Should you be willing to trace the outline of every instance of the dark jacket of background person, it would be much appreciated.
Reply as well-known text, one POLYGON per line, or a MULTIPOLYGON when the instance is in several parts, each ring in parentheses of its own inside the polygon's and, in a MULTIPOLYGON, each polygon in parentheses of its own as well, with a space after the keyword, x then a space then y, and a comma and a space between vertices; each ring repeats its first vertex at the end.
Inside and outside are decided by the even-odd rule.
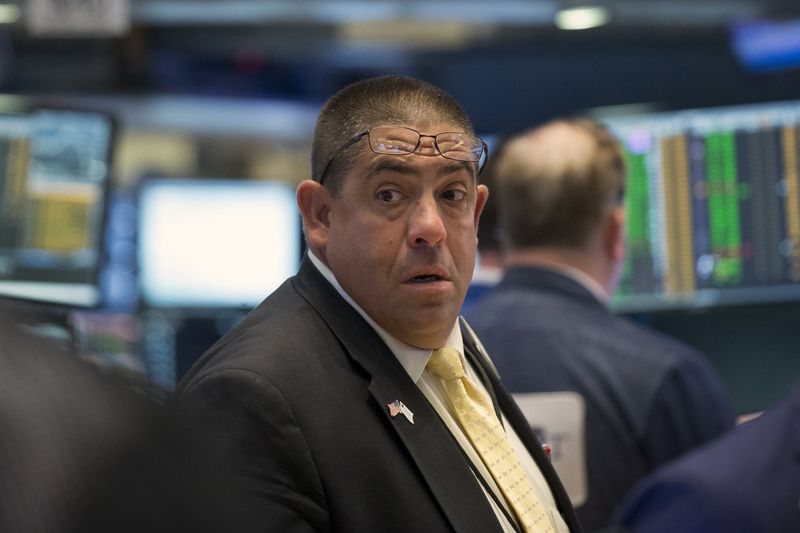
POLYGON ((574 281, 553 271, 531 268, 513 268, 508 270, 501 284, 479 303, 468 318, 489 351, 507 389, 512 393, 574 391, 583 395, 586 406, 585 448, 588 479, 588 500, 575 510, 587 529, 603 526, 627 490, 638 480, 656 467, 721 434, 733 426, 734 415, 725 391, 704 356, 685 345, 613 314, 587 290, 574 281))
POLYGON ((619 511, 616 521, 633 533, 792 533, 800 531, 800 383, 787 398, 753 421, 744 424, 725 436, 660 469, 636 486, 619 511))
POLYGON ((652 469, 734 427, 734 414, 726 391, 703 355, 685 345, 611 313, 606 304, 615 287, 624 258, 624 160, 618 142, 599 125, 585 120, 555 121, 507 142, 498 165, 495 190, 506 247, 506 273, 501 283, 474 306, 466 316, 494 360, 507 388, 513 393, 573 391, 581 395, 585 403, 585 443, 588 484, 588 500, 576 509, 587 531, 607 525, 611 513, 629 488, 652 469))
POLYGON ((12 533, 52 533, 220 531, 247 531, 247 521, 235 502, 229 500, 223 459, 218 458, 213 472, 200 470, 192 451, 182 439, 196 434, 189 427, 177 428, 174 419, 146 398, 111 381, 74 356, 64 344, 33 335, 6 317, 0 317, 0 502, 0 531, 12 533))
MULTIPOLYGON (((270 518, 271 531, 342 531, 423 532, 451 531, 487 533, 500 528, 462 452, 430 404, 374 330, 336 291, 306 258, 297 276, 290 279, 216 345, 201 360, 182 381, 179 393, 188 404, 195 402, 211 427, 220 427, 219 443, 242 461, 240 468, 246 491, 281 510, 270 518), (413 413, 413 424, 403 416, 391 417, 385 406, 399 398, 413 413)), ((550 485, 567 522, 574 531, 580 530, 556 474, 509 394, 503 389, 465 330, 465 355, 484 375, 484 385, 495 394, 498 405, 525 444, 550 485)))

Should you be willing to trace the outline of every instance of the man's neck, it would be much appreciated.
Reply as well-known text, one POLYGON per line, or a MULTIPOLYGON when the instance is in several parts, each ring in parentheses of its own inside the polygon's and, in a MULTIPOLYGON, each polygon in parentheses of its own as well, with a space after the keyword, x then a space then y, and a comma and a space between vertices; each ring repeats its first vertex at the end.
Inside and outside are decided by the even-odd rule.
POLYGON ((506 267, 536 267, 564 272, 578 281, 603 301, 607 302, 613 289, 610 288, 611 280, 603 274, 604 270, 592 257, 582 251, 562 248, 538 248, 534 249, 521 249, 509 251, 506 257, 506 267))

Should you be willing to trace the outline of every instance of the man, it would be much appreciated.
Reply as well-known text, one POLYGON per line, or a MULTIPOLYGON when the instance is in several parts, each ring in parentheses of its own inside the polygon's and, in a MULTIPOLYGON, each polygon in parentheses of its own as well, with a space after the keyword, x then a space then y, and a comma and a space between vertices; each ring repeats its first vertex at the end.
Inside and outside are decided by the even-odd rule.
POLYGON ((492 356, 507 388, 514 393, 550 393, 567 391, 581 399, 585 414, 580 456, 571 462, 586 460, 583 472, 585 503, 574 502, 583 526, 589 530, 605 526, 616 504, 635 481, 660 464, 732 428, 735 417, 723 387, 702 355, 685 345, 612 314, 606 306, 616 284, 625 253, 623 193, 624 185, 624 161, 620 146, 602 126, 586 120, 560 120, 544 125, 510 142, 498 164, 499 209, 507 247, 505 278, 473 308, 468 318, 492 356))
POLYGON ((639 484, 625 501, 616 519, 632 533, 755 533, 800 531, 800 383, 787 398, 753 421, 746 423, 727 435, 658 470, 639 484))
POLYGON ((312 148, 312 170, 315 180, 301 182, 296 192, 309 251, 298 272, 205 354, 178 388, 183 399, 195 401, 220 430, 220 443, 240 458, 243 488, 280 508, 277 515, 264 519, 266 531, 408 532, 581 531, 567 497, 545 454, 467 327, 460 327, 457 317, 474 267, 477 222, 488 191, 477 183, 478 166, 486 148, 453 98, 430 84, 404 77, 382 77, 355 83, 329 99, 319 115, 312 148))

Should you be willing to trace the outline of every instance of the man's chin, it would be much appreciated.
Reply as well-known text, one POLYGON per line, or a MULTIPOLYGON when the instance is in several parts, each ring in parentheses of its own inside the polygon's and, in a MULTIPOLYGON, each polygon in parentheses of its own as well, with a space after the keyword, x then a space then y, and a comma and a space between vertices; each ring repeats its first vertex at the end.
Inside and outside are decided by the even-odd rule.
POLYGON ((432 312, 428 310, 417 313, 414 317, 403 323, 403 327, 398 327, 397 332, 392 334, 405 343, 421 349, 435 349, 444 345, 456 323, 458 312, 450 310, 446 311, 432 312))

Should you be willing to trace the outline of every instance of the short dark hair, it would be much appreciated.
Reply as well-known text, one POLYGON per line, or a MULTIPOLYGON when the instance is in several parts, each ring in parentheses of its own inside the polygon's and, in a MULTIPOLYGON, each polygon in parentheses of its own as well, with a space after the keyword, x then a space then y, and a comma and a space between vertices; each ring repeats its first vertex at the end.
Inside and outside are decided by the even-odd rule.
POLYGON ((505 147, 514 136, 506 132, 497 136, 491 146, 492 154, 480 174, 480 182, 488 187, 489 195, 485 202, 483 207, 477 232, 479 253, 487 253, 492 252, 499 253, 503 250, 502 233, 499 209, 499 198, 497 184, 497 176, 498 164, 501 160, 505 147))
MULTIPOLYGON (((329 99, 321 110, 317 120, 312 146, 311 163, 313 178, 319 180, 322 171, 337 149, 354 136, 375 126, 389 124, 402 125, 413 121, 422 124, 443 121, 459 126, 469 133, 474 133, 472 125, 467 115, 454 98, 438 87, 422 80, 403 76, 382 76, 359 81, 345 87, 329 99)), ((353 162, 353 155, 346 152, 338 156, 329 167, 324 184, 335 194, 340 186, 342 177, 350 168, 353 162)))
POLYGON ((541 246, 557 246, 575 248, 585 245, 593 229, 597 227, 610 206, 618 205, 622 201, 625 179, 625 160, 621 145, 604 126, 587 118, 551 121, 509 142, 498 164, 497 178, 500 200, 500 213, 505 245, 512 249, 541 246))

